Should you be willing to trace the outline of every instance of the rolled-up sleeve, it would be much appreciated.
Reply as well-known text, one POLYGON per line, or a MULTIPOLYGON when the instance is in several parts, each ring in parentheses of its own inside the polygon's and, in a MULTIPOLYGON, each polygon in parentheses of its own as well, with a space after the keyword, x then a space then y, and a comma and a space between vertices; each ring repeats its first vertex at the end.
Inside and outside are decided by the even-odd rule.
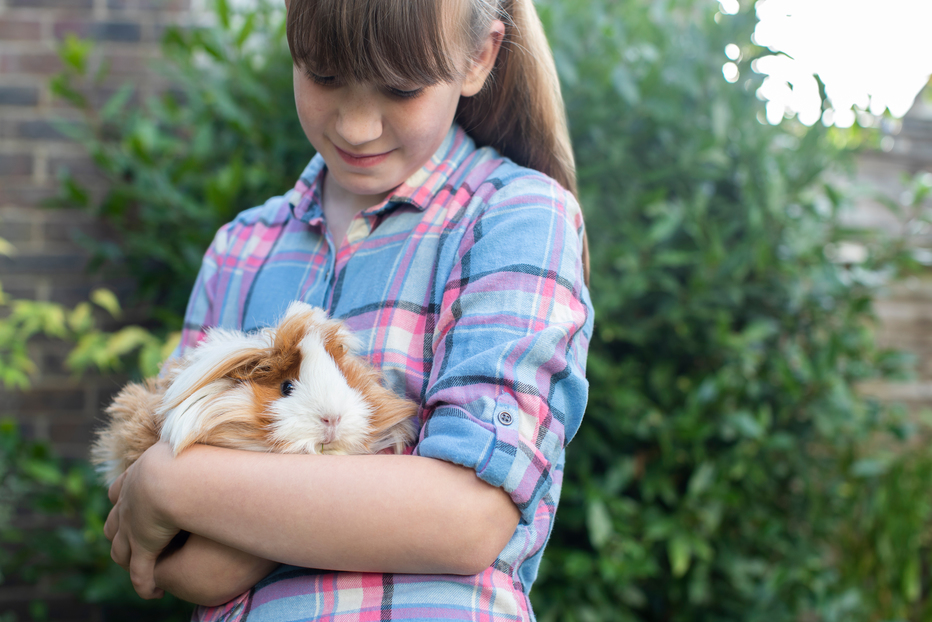
POLYGON ((425 421, 415 453, 444 460, 473 468, 481 479, 504 490, 511 496, 526 522, 532 522, 537 505, 553 484, 554 470, 561 461, 566 443, 574 436, 582 420, 588 392, 584 363, 592 331, 593 313, 581 266, 582 218, 574 197, 547 178, 536 176, 506 184, 493 194, 462 236, 457 263, 444 288, 436 327, 433 335, 434 361, 424 406, 425 421))
POLYGON ((206 336, 206 328, 216 324, 215 311, 215 296, 220 260, 226 250, 229 225, 223 227, 216 233, 213 241, 205 254, 186 309, 181 340, 173 356, 180 356, 200 343, 206 336))

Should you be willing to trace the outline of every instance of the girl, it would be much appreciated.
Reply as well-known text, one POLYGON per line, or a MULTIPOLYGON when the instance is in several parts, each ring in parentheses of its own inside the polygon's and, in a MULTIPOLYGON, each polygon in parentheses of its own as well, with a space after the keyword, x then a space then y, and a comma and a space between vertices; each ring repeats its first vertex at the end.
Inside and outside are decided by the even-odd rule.
POLYGON ((302 127, 317 153, 290 193, 245 212, 219 231, 207 253, 189 304, 181 350, 194 346, 210 325, 250 330, 273 324, 293 298, 323 307, 348 324, 393 388, 420 402, 421 436, 408 455, 340 456, 260 454, 196 445, 173 459, 164 442, 154 446, 110 488, 113 509, 105 527, 115 561, 128 569, 139 594, 152 599, 166 590, 200 605, 197 620, 533 620, 528 594, 553 522, 560 489, 565 445, 578 429, 586 402, 585 355, 592 329, 592 310, 584 280, 585 241, 574 189, 573 161, 551 53, 530 0, 290 0, 287 35, 294 62, 295 99, 302 127), (158 555, 179 529, 192 534, 184 548, 161 560, 158 555))

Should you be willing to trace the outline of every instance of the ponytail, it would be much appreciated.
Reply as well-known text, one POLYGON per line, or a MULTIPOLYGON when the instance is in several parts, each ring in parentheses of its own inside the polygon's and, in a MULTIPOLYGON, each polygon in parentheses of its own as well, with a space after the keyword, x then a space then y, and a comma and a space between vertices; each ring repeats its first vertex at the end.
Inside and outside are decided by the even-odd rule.
MULTIPOLYGON (((566 114, 554 61, 543 27, 531 0, 499 0, 497 16, 505 25, 505 33, 495 65, 485 87, 473 97, 461 98, 455 119, 470 135, 479 146, 491 146, 520 165, 539 171, 551 177, 578 198, 575 165, 567 123, 566 114)), ((475 11, 472 30, 477 38, 487 36, 489 22, 480 15, 496 18, 495 12, 475 11)), ((582 254, 585 282, 589 282, 589 263, 588 242, 584 236, 582 254)), ((477 5, 488 5, 496 0, 472 0, 477 5)))

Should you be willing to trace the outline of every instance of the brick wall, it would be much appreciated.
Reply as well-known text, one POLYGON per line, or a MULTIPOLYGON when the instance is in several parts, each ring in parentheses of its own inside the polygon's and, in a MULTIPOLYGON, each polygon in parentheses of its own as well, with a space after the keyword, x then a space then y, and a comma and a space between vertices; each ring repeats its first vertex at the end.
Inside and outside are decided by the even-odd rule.
MULTIPOLYGON (((187 21, 192 14, 191 0, 0 0, 0 236, 15 245, 16 253, 12 258, 0 258, 0 281, 9 297, 52 301, 72 305, 85 299, 100 280, 85 271, 86 253, 72 240, 76 231, 100 235, 104 233, 84 212, 45 209, 39 205, 56 193, 58 174, 67 169, 83 181, 94 184, 94 169, 79 146, 65 139, 52 120, 74 118, 75 112, 50 94, 49 79, 62 68, 55 48, 69 33, 96 41, 95 62, 108 61, 111 75, 97 96, 105 97, 121 83, 131 80, 145 95, 157 82, 146 77, 165 25, 187 21)), ((53 344, 38 344, 36 355, 42 366, 32 391, 20 395, 0 394, 0 414, 17 412, 29 434, 50 439, 67 456, 83 456, 86 452, 88 423, 113 388, 108 381, 97 378, 76 382, 61 369, 61 348, 53 344)))
MULTIPOLYGON (((863 387, 866 392, 886 400, 903 402, 914 411, 932 408, 932 268, 889 288, 876 302, 875 308, 879 319, 878 340, 883 345, 912 353, 916 358, 916 376, 911 381, 892 383, 868 383, 863 387)), ((859 160, 858 179, 896 201, 907 199, 902 177, 926 173, 932 176, 932 100, 927 93, 925 98, 920 98, 898 127, 894 127, 886 146, 890 151, 864 154, 859 160)), ((855 220, 858 225, 902 232, 903 223, 894 218, 885 207, 865 196, 857 205, 855 220)), ((915 245, 932 250, 932 231, 911 231, 915 245)), ((932 199, 926 201, 926 209, 932 209, 932 199)))
MULTIPOLYGON (((142 89, 153 89, 157 83, 148 76, 150 61, 158 50, 158 42, 166 24, 183 23, 197 13, 199 0, 0 0, 0 236, 15 245, 16 253, 11 259, 0 256, 0 282, 9 297, 51 301, 72 305, 86 299, 92 288, 104 282, 86 273, 86 255, 72 239, 76 231, 100 235, 104 233, 87 215, 74 211, 45 209, 39 204, 55 194, 58 174, 66 168, 84 181, 93 182, 93 168, 78 145, 70 142, 56 129, 52 119, 74 117, 74 111, 52 97, 48 85, 50 77, 61 69, 55 47, 70 33, 96 41, 95 63, 106 59, 111 65, 111 76, 99 95, 103 98, 119 84, 130 79, 142 89)), ((86 457, 90 427, 101 406, 119 386, 116 379, 96 377, 75 380, 62 368, 63 345, 46 342, 34 345, 33 358, 41 365, 32 389, 22 394, 0 390, 0 416, 15 414, 28 435, 51 440, 58 452, 71 457, 86 457)), ((6 581, 0 585, 0 616, 9 611, 28 621, 28 602, 36 598, 47 603, 51 621, 100 620, 100 611, 79 605, 48 590, 46 585, 27 587, 6 581)), ((109 286, 124 290, 125 283, 109 282, 109 286)))

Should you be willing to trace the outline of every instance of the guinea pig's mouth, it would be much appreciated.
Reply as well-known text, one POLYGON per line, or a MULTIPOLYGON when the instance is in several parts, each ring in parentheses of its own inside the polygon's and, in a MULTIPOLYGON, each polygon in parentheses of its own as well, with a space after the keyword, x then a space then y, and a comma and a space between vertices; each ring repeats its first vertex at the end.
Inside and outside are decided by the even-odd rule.
POLYGON ((319 444, 319 453, 329 455, 348 455, 351 453, 347 449, 335 441, 332 441, 319 444))

